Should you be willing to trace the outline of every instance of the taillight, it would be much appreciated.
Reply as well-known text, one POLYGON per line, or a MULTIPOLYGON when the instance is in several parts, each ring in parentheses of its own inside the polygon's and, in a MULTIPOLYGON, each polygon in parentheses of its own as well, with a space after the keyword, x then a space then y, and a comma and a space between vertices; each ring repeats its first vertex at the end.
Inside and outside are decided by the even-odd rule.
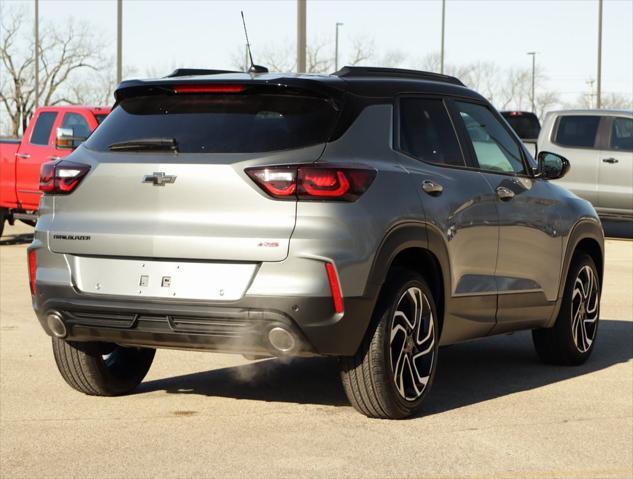
POLYGON ((27 254, 28 264, 29 283, 31 294, 35 296, 36 288, 35 284, 36 270, 36 250, 29 250, 27 254))
POLYGON ((375 178, 376 172, 370 169, 324 166, 274 166, 272 167, 258 167, 246 169, 246 173, 267 193, 271 196, 278 199, 303 200, 322 200, 355 201, 367 190, 375 178))
POLYGON ((90 169, 89 165, 62 160, 63 161, 49 162, 42 164, 40 171, 40 182, 39 189, 45 193, 52 194, 69 194, 75 189, 90 169))
POLYGON ((325 266, 327 274, 333 302, 333 306, 336 313, 343 313, 344 311, 342 295, 340 284, 335 267, 332 263, 326 263, 325 266))

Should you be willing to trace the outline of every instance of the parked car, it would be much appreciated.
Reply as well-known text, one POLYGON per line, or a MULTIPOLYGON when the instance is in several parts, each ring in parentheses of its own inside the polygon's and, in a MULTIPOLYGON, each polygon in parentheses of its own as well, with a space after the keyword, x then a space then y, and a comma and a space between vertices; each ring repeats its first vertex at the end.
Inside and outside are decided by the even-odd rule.
POLYGON ((592 205, 550 181, 565 176, 569 164, 562 156, 542 151, 535 171, 521 142, 487 100, 452 77, 408 70, 347 67, 331 75, 225 73, 125 81, 117 88, 114 111, 70 159, 42 167, 40 216, 28 257, 33 306, 42 327, 52 338, 53 352, 60 373, 72 388, 90 395, 121 395, 139 385, 153 361, 156 347, 231 352, 255 356, 339 356, 343 385, 353 407, 372 418, 401 418, 416 413, 430 390, 440 355, 438 346, 518 330, 532 329, 537 352, 544 361, 562 364, 582 364, 592 352, 597 330, 603 270, 603 231, 592 205))
POLYGON ((526 111, 500 111, 501 114, 524 143, 529 152, 535 157, 536 155, 536 146, 541 127, 538 117, 535 113, 526 111))
POLYGON ((579 196, 591 202, 601 217, 613 219, 633 220, 633 111, 601 110, 593 110, 568 110, 551 112, 546 115, 538 144, 538 148, 566 156, 571 164, 571 172, 564 178, 557 182, 579 196))
POLYGON ((45 162, 65 157, 77 146, 88 137, 109 112, 111 108, 74 106, 39 107, 35 112, 21 140, 11 139, 0 139, 0 236, 2 233, 5 220, 11 223, 17 218, 33 224, 36 220, 38 205, 42 193, 39 189, 39 179, 40 167, 45 162))

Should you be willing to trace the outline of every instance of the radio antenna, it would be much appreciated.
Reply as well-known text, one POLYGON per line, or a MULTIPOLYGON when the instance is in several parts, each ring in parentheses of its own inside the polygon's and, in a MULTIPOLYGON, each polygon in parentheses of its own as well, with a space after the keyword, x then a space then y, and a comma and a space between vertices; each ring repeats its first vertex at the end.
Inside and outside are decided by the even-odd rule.
POLYGON ((268 73, 269 70, 265 67, 258 65, 254 64, 249 40, 244 15, 242 10, 241 15, 243 23, 244 30, 246 41, 247 50, 249 55, 250 62, 250 66, 248 72, 252 74, 264 73, 268 73))

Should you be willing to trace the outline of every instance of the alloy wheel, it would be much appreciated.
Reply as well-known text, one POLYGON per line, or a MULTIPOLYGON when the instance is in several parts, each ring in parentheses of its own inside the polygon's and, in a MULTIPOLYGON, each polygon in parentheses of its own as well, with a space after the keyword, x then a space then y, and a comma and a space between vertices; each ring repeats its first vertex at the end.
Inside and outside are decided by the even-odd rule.
POLYGON ((430 378, 435 358, 435 319, 428 299, 419 287, 410 287, 402 295, 399 300, 391 322, 390 343, 391 368, 396 388, 401 397, 408 401, 415 401, 421 397, 430 378))
POLYGON ((599 292, 597 279, 592 268, 586 265, 580 270, 574 284, 571 303, 572 326, 572 335, 574 343, 580 352, 583 353, 589 350, 596 335, 598 315, 599 292))

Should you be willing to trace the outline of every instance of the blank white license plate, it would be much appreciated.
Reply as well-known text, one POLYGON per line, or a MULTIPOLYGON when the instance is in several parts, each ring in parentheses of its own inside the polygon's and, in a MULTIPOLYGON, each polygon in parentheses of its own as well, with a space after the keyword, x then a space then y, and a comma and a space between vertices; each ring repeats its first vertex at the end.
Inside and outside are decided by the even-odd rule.
POLYGON ((94 294, 114 295, 159 298, 172 298, 229 301, 240 299, 245 293, 258 265, 250 264, 154 261, 79 257, 74 256, 72 261, 73 275, 77 288, 83 292, 94 294))

